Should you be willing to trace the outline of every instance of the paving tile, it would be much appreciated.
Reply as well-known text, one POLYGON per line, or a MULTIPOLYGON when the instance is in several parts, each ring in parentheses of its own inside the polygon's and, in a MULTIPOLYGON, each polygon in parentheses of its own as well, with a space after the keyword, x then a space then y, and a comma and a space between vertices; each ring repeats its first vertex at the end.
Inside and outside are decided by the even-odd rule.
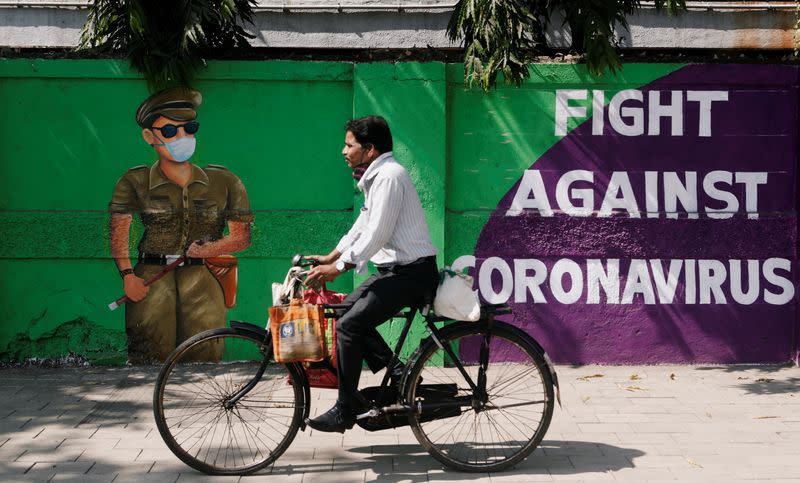
MULTIPOLYGON (((430 481, 508 482, 523 481, 682 481, 723 482, 762 479, 772 481, 797 481, 800 464, 800 393, 755 394, 746 390, 757 378, 768 377, 777 381, 799 381, 800 368, 768 366, 650 366, 644 367, 558 366, 565 406, 556 410, 551 427, 540 447, 517 467, 499 474, 468 474, 451 472, 427 454, 407 427, 373 433, 357 428, 342 435, 301 431, 289 449, 272 466, 244 479, 207 477, 185 465, 167 450, 150 416, 152 382, 158 368, 0 369, 0 481, 79 481, 159 481, 282 481, 304 483, 335 481, 425 482, 430 481), (112 403, 134 408, 128 412, 108 414, 102 411, 112 403), (600 373, 605 377, 583 380, 579 378, 600 373), (58 394, 43 393, 55 386, 58 394), (634 385, 644 390, 625 390, 634 385)), ((335 400, 335 391, 312 391, 313 413, 324 411, 335 400)), ((371 384, 372 374, 364 373, 365 384, 371 384)))
POLYGON ((25 462, 13 462, 5 460, 0 460, 1 464, 0 465, 0 481, 6 481, 6 478, 13 476, 26 474, 35 463, 25 462))
POLYGON ((74 438, 65 438, 58 447, 59 449, 68 448, 82 448, 87 450, 94 449, 108 450, 115 448, 115 444, 121 440, 105 439, 89 439, 76 437, 74 438))
POLYGON ((347 471, 325 472, 318 473, 310 472, 305 473, 303 479, 304 481, 308 480, 314 483, 358 483, 366 481, 365 470, 354 470, 352 471, 347 471))
POLYGON ((154 473, 148 473, 144 474, 138 473, 121 473, 112 481, 115 483, 174 483, 179 479, 180 473, 162 472, 164 473, 156 472, 154 473))
POLYGON ((194 473, 180 473, 177 482, 180 483, 234 483, 240 481, 240 476, 223 476, 207 475, 200 473, 192 472, 194 473))
POLYGON ((108 448, 92 447, 88 447, 78 460, 83 461, 92 461, 129 463, 133 464, 134 462, 143 459, 138 457, 143 450, 137 449, 115 449, 110 444, 108 448))
POLYGON ((578 427, 581 432, 588 433, 630 433, 634 432, 633 425, 622 423, 579 423, 578 427))
POLYGON ((91 483, 110 483, 115 481, 116 475, 97 475, 99 474, 91 475, 77 475, 56 473, 48 483, 59 482, 91 483))
POLYGON ((491 483, 516 483, 539 482, 546 482, 553 481, 553 478, 549 470, 544 468, 524 469, 513 468, 508 470, 489 474, 489 479, 491 483))
MULTIPOLYGON (((427 472, 428 482, 451 483, 463 482, 465 478, 464 473, 459 472, 452 470, 447 470, 440 469, 436 470, 431 470, 427 472)), ((469 475, 471 479, 479 479, 490 480, 490 476, 489 473, 470 473, 469 475)))
POLYGON ((93 465, 93 462, 80 462, 58 463, 39 463, 34 464, 27 472, 28 474, 39 473, 44 473, 53 474, 57 473, 70 474, 74 475, 77 474, 81 475, 87 473, 93 465))
MULTIPOLYGON (((373 476, 368 471, 365 475, 365 482, 386 483, 419 483, 428 481, 428 477, 427 473, 415 473, 409 472, 375 475, 373 476)), ((475 481, 482 481, 480 480, 472 480, 475 481)))
POLYGON ((87 472, 88 475, 109 475, 113 476, 121 472, 138 470, 142 473, 145 473, 149 470, 153 463, 145 464, 141 464, 135 467, 125 464, 115 463, 111 462, 95 461, 91 468, 87 472))
POLYGON ((240 483, 274 483, 278 482, 283 483, 302 483, 303 479, 305 475, 303 473, 287 474, 282 474, 278 476, 270 474, 265 474, 260 472, 252 475, 243 476, 237 481, 240 483))
POLYGON ((19 475, 9 476, 6 480, 6 478, 2 479, 3 483, 48 483, 52 479, 53 475, 42 474, 36 475, 29 475, 19 475))
POLYGON ((63 450, 45 451, 35 450, 27 451, 16 459, 16 461, 25 462, 30 462, 34 463, 39 462, 51 462, 55 463, 62 462, 70 462, 77 461, 80 456, 84 453, 84 449, 77 449, 69 448, 63 450))

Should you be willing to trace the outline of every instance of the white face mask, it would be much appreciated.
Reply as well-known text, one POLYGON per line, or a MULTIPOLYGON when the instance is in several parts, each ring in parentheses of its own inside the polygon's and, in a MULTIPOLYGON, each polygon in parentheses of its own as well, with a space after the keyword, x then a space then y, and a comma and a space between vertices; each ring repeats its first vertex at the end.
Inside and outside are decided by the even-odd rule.
POLYGON ((193 137, 184 137, 171 141, 167 142, 158 138, 167 149, 174 161, 179 162, 184 162, 190 159, 194 152, 196 147, 196 139, 193 137))

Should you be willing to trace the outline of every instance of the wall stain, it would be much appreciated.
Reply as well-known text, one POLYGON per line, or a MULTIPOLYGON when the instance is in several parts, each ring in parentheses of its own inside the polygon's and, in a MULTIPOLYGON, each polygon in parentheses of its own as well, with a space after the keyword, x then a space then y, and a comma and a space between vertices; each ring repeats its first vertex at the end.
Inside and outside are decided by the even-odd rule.
POLYGON ((74 320, 68 321, 36 338, 31 338, 29 333, 19 333, 7 342, 5 347, 0 348, 0 363, 19 363, 34 359, 58 359, 68 355, 77 355, 84 358, 91 364, 108 365, 118 365, 123 364, 127 361, 126 340, 124 331, 110 329, 99 325, 82 316, 74 320))

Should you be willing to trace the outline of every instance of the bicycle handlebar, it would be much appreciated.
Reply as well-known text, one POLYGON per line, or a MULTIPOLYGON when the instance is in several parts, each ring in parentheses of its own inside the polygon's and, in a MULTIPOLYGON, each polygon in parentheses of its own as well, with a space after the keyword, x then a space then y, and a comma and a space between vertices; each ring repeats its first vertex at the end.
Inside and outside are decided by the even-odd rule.
POLYGON ((320 263, 316 260, 307 259, 304 255, 300 254, 295 254, 292 259, 292 266, 303 267, 312 267, 317 265, 320 263))

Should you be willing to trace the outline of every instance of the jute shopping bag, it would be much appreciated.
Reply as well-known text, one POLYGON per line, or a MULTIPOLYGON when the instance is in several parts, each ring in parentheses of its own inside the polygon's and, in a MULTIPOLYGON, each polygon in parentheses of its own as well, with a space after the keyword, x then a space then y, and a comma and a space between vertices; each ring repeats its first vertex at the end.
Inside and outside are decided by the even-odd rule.
POLYGON ((325 356, 325 344, 323 323, 324 317, 321 305, 303 303, 302 299, 292 299, 289 304, 270 307, 269 312, 269 322, 275 360, 280 363, 297 362, 314 362, 321 361, 325 356))

